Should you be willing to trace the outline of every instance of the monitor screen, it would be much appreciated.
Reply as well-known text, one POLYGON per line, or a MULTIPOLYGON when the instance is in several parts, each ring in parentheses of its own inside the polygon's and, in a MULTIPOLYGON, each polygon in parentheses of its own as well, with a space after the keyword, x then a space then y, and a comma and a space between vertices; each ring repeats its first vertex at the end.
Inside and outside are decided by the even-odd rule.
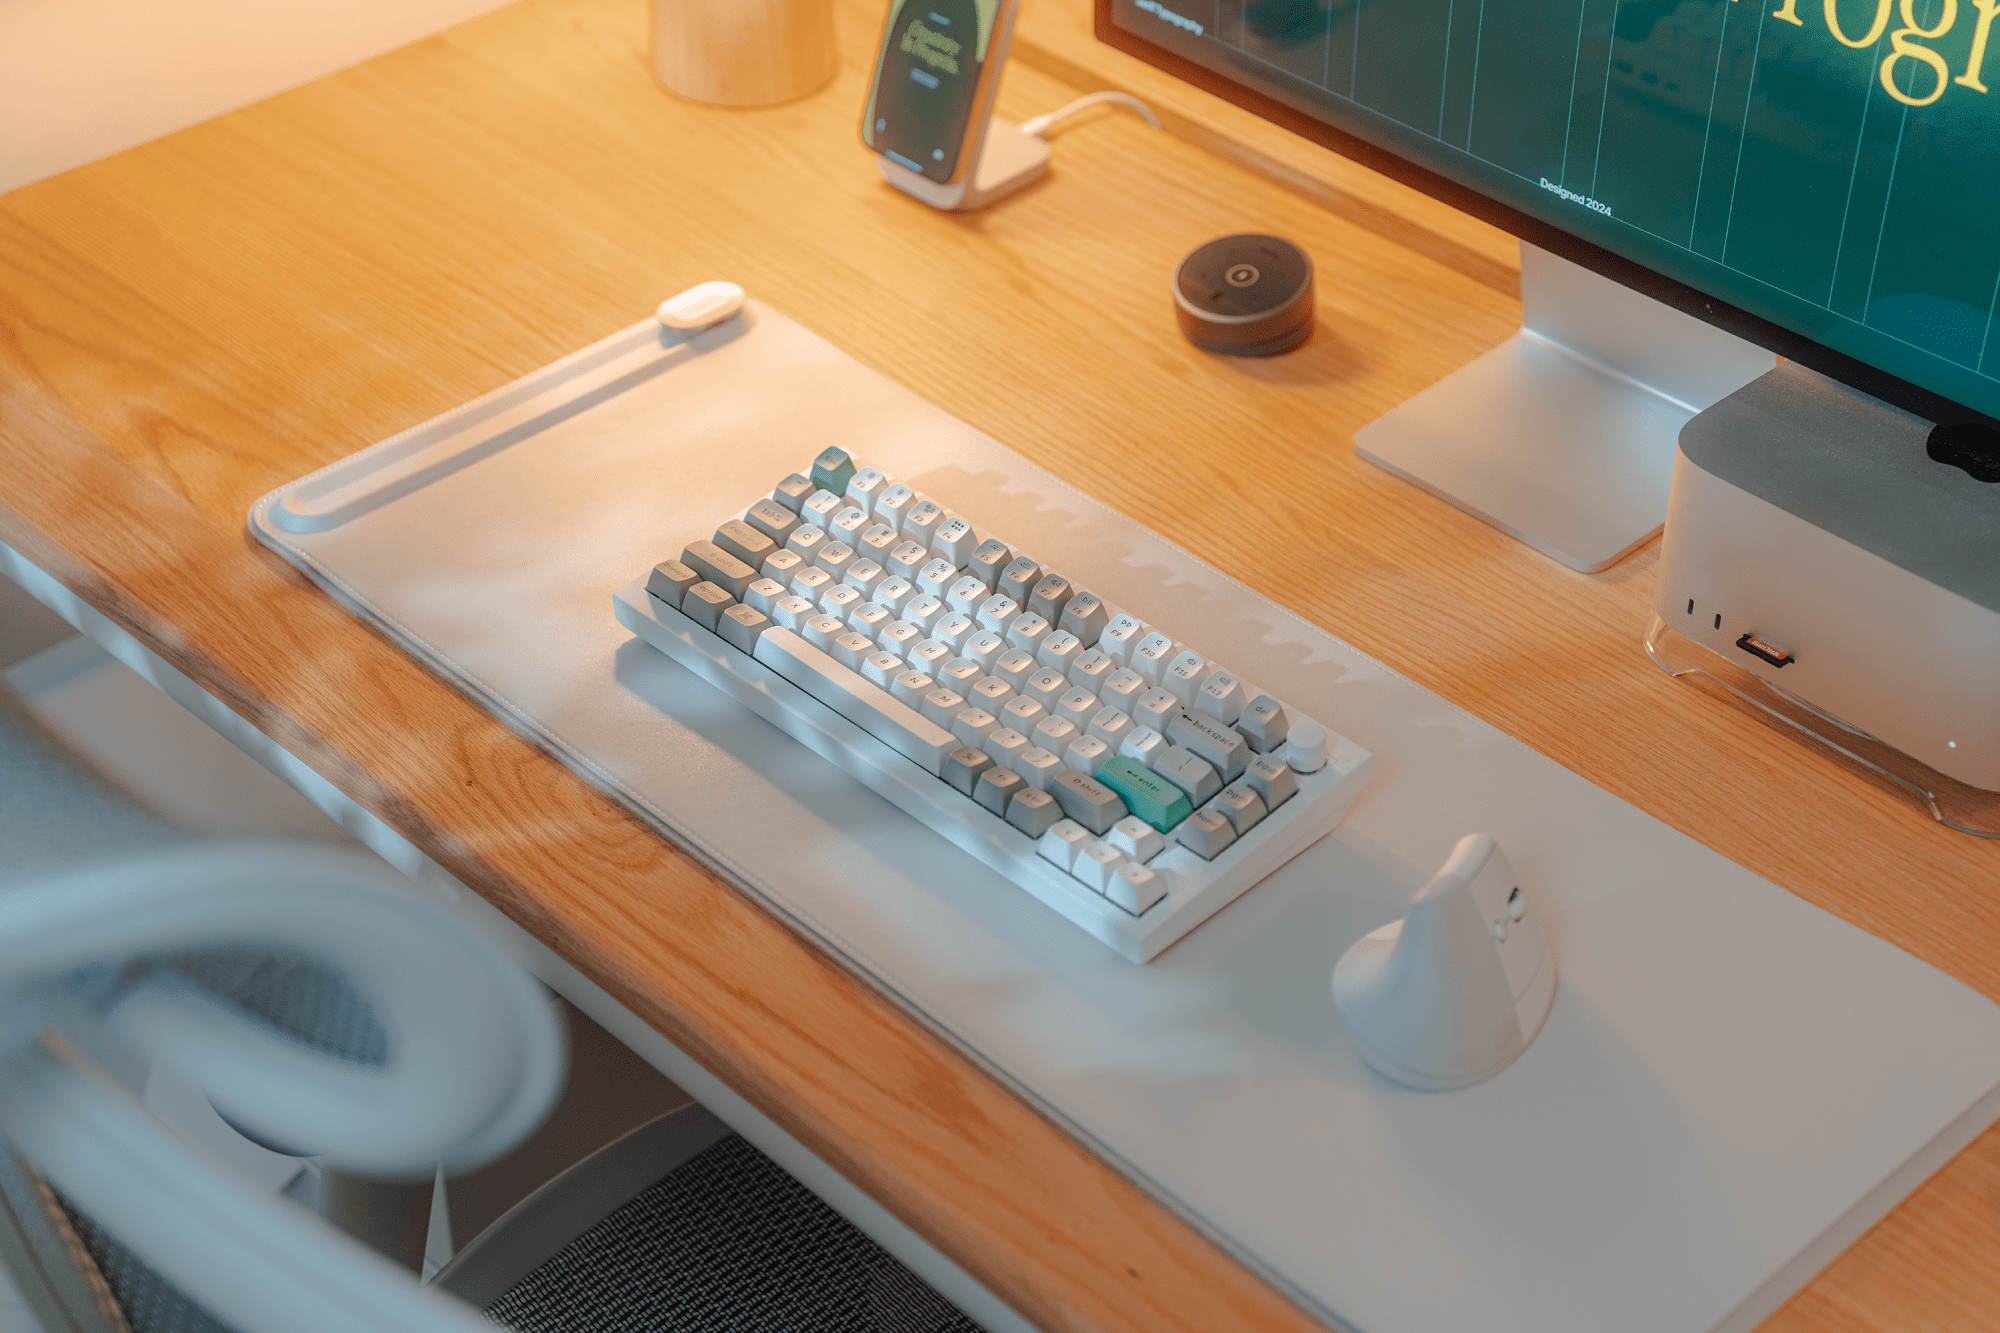
POLYGON ((2000 146, 2000 50, 1988 54, 2000 0, 1640 0, 1536 0, 1507 6, 1480 0, 1097 0, 1099 37, 1546 246, 1935 419, 1956 404, 2000 416, 2000 338, 1991 337, 2000 289, 2000 179, 1980 144, 2000 146))

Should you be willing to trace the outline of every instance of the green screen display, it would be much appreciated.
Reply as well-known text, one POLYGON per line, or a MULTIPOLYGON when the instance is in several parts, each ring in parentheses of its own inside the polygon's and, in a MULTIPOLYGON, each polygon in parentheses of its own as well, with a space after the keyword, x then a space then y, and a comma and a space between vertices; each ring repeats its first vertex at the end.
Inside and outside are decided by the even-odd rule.
POLYGON ((2000 52, 1988 57, 1998 0, 1326 0, 1114 0, 1113 21, 1130 32, 1553 225, 1878 368, 1989 414, 2000 414, 2000 338, 1991 337, 2000 286, 2000 177, 1987 153, 2000 142, 2000 52))

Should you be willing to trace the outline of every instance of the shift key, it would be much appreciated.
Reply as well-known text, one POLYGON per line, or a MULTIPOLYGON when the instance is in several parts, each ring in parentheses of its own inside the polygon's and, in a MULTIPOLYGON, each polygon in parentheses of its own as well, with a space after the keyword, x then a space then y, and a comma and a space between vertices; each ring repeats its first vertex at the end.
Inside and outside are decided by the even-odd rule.
POLYGON ((681 557, 682 562, 694 569, 702 578, 723 588, 736 600, 741 601, 749 585, 759 577, 753 568, 710 541, 701 540, 688 544, 681 557))

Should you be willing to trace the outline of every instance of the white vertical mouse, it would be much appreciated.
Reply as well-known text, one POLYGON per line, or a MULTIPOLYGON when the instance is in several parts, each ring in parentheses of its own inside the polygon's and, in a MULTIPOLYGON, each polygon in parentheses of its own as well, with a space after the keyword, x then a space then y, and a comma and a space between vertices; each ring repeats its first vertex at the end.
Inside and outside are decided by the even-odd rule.
POLYGON ((1332 974, 1334 1004, 1367 1065, 1393 1081, 1428 1092, 1461 1088, 1493 1076, 1519 1056, 1539 1032, 1553 1003, 1558 972, 1539 918, 1511 865, 1490 835, 1474 834, 1463 837, 1442 869, 1413 899, 1407 916, 1360 939, 1341 956, 1332 974))

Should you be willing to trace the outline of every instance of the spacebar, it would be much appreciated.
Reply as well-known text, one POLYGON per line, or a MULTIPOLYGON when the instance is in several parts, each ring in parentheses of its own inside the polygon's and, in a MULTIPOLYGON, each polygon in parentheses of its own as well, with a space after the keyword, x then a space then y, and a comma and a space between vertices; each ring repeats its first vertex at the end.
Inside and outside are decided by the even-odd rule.
POLYGON ((758 638, 754 654, 757 659, 887 745, 926 768, 933 776, 941 774, 942 762, 957 744, 952 735, 787 629, 772 626, 758 638))

